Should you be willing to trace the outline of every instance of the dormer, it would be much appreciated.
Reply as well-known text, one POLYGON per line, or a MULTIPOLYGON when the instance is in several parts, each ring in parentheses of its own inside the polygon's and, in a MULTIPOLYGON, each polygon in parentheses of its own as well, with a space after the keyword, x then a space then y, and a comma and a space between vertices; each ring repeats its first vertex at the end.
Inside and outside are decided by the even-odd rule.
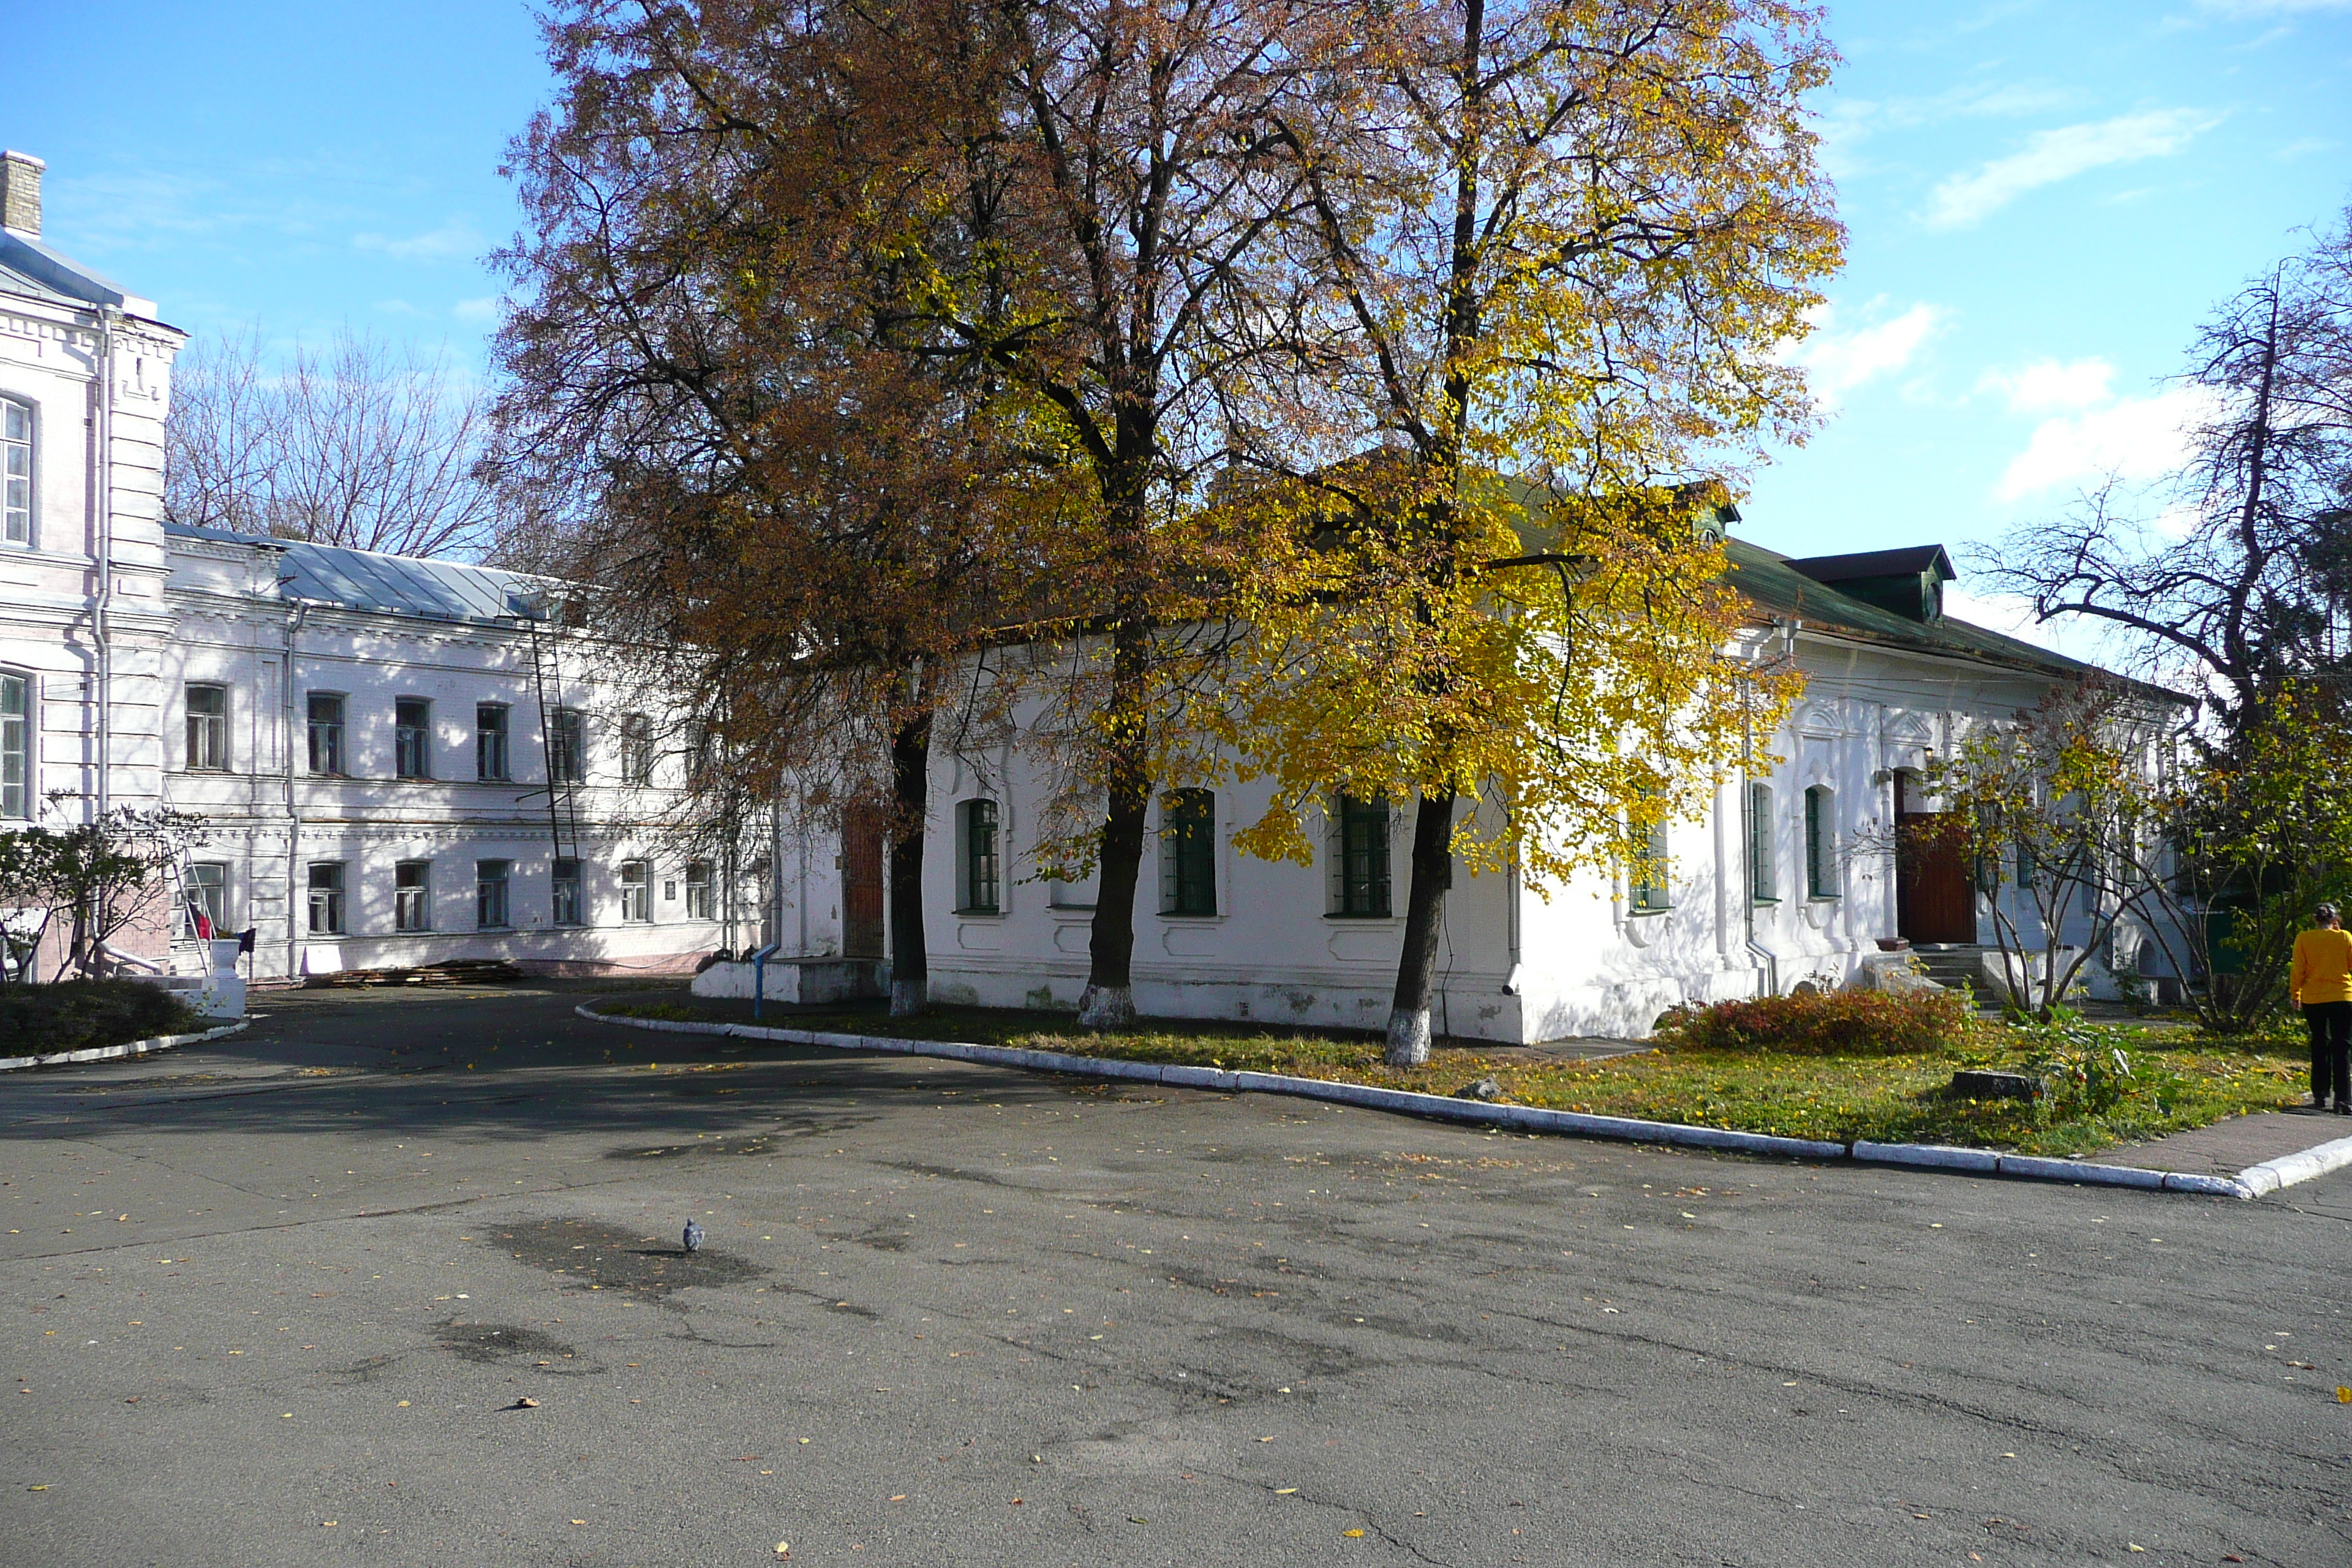
POLYGON ((1943 584, 1958 576, 1942 545, 1933 544, 1838 555, 1789 560, 1786 563, 1791 570, 1862 602, 1922 624, 1933 624, 1943 614, 1943 584))

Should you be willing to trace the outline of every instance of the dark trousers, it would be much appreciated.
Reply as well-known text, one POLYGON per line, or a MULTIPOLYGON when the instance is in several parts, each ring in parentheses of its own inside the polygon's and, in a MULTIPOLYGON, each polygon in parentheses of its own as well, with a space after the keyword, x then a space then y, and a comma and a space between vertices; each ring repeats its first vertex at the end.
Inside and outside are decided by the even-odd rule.
POLYGON ((2327 1002, 2302 1005, 2310 1037, 2312 1056, 2311 1086, 2315 1102, 2332 1100, 2338 1109, 2352 1105, 2352 1002, 2327 1002))

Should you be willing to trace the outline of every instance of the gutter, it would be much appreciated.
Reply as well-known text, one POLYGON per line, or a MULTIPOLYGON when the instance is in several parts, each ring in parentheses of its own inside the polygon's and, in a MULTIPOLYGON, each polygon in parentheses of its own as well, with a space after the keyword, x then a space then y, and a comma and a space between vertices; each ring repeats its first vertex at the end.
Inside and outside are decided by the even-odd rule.
POLYGON ((115 322, 119 312, 111 304, 98 307, 99 336, 97 375, 98 405, 95 416, 96 471, 96 557, 98 582, 92 614, 97 747, 94 794, 97 818, 103 820, 110 804, 111 700, 111 655, 109 609, 113 587, 111 553, 113 501, 111 430, 114 393, 115 322))

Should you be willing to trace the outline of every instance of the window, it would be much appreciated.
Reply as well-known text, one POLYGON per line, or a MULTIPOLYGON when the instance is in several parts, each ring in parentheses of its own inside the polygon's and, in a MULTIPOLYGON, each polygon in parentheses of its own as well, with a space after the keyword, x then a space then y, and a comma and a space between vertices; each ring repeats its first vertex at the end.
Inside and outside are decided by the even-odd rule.
POLYGON ((310 770, 313 774, 341 775, 346 773, 344 745, 344 699, 338 695, 312 692, 308 697, 308 740, 310 770))
POLYGON ((1214 795, 1206 789, 1184 789, 1171 792, 1163 802, 1160 865, 1160 912, 1179 916, 1212 916, 1217 912, 1214 869, 1214 795))
POLYGON ((180 936, 205 941, 223 934, 226 917, 226 889, 227 869, 226 864, 197 862, 188 866, 184 879, 180 936))
POLYGON ((1646 826, 1634 826, 1635 845, 1629 878, 1631 912, 1638 915, 1667 912, 1672 907, 1670 840, 1662 808, 1659 819, 1646 826))
POLYGON ((561 926, 576 926, 583 924, 581 862, 573 858, 558 858, 551 863, 551 923, 561 926))
POLYGON ((1834 792, 1826 786, 1811 786, 1805 791, 1804 821, 1805 867, 1808 898, 1823 900, 1839 897, 1834 836, 1834 792))
POLYGON ((0 819, 28 819, 32 796, 30 677, 0 670, 0 819))
POLYGON ((309 932, 313 935, 339 935, 345 931, 345 866, 341 862, 311 863, 308 868, 309 932))
POLYGON ((708 921, 713 918, 712 865, 707 861, 688 862, 685 870, 685 915, 689 920, 708 921))
POLYGON ((623 715, 620 725, 620 768, 623 784, 630 785, 646 785, 652 782, 654 750, 650 721, 645 714, 623 715))
POLYGON ((431 779, 430 703, 425 699, 401 698, 395 700, 395 775, 401 779, 431 779))
POLYGON ((999 879, 998 805, 993 800, 970 800, 960 805, 961 876, 959 912, 993 914, 1000 910, 999 879))
POLYGON ((226 688, 218 685, 191 683, 184 688, 185 730, 184 766, 191 771, 219 771, 227 767, 227 743, 226 688))
POLYGON ((620 867, 621 900, 621 919, 627 922, 649 922, 651 919, 651 881, 649 862, 640 859, 623 862, 620 867))
POLYGON ((1749 876, 1752 900, 1759 904, 1779 902, 1777 866, 1774 852, 1775 825, 1772 813, 1772 789, 1765 784, 1751 783, 1748 789, 1749 876))
POLYGON ((1343 793, 1336 800, 1333 856, 1336 914, 1355 917, 1389 917, 1391 912, 1389 806, 1384 797, 1363 801, 1343 793))
POLYGON ((509 927, 509 885, 511 862, 504 859, 479 860, 476 863, 477 927, 481 930, 500 930, 509 927))
POLYGON ((690 784, 701 784, 711 773, 718 758, 718 740, 715 728, 708 723, 698 721, 688 722, 685 729, 685 762, 690 784))
POLYGON ((0 400, 0 542, 19 545, 32 544, 33 482, 32 458, 32 414, 28 405, 13 400, 0 400))
POLYGON ((576 710, 555 710, 550 714, 548 722, 549 777, 551 783, 580 783, 584 777, 586 758, 584 716, 576 710))
POLYGON ((403 933, 431 931, 430 888, 430 863, 425 861, 403 861, 395 865, 394 930, 403 933))
POLYGON ((509 763, 509 708, 500 704, 479 704, 477 709, 477 772, 478 780, 486 782, 503 782, 510 778, 509 763))

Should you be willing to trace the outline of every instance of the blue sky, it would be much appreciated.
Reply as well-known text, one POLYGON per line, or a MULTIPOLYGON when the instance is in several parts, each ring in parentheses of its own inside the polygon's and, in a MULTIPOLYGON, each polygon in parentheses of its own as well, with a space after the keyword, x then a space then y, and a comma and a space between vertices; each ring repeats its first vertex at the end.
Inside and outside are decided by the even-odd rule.
MULTIPOLYGON (((2352 0, 1856 0, 1831 6, 1830 32, 1847 62, 1819 107, 1852 247, 1820 331, 1802 351, 1832 410, 1821 435, 1755 475, 1746 533, 1794 554, 1939 540, 1958 547, 2053 513, 2098 472, 2158 473, 2175 451, 2183 393, 2164 385, 2208 307, 2352 202, 2352 0)), ((357 323, 479 365, 499 289, 480 258, 517 221, 499 162, 549 85, 530 15, 503 0, 382 5, 120 3, 38 7, 16 0, 8 23, 12 86, 0 105, 0 142, 48 160, 47 237, 160 303, 166 319, 201 332, 256 324, 276 342, 357 323)))

